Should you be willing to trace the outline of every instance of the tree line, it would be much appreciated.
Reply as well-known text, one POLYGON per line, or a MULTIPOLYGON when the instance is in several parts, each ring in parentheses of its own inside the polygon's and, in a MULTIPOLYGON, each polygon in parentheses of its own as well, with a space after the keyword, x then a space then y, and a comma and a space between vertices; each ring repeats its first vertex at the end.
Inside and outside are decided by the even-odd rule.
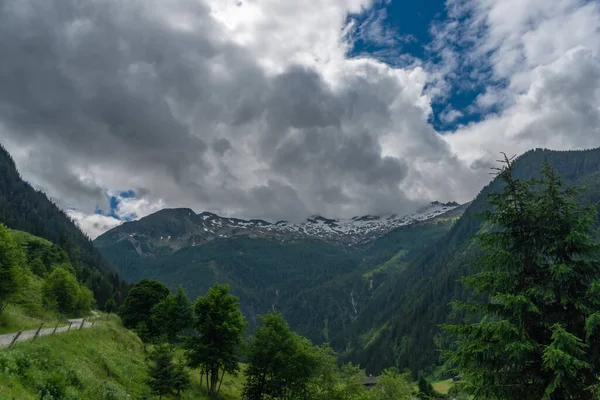
MULTIPOLYGON (((225 374, 243 375, 245 379, 242 396, 249 400, 274 399, 307 399, 358 400, 411 399, 417 394, 409 373, 388 368, 379 377, 374 390, 367 390, 364 385, 365 373, 360 367, 351 363, 340 365, 338 356, 327 343, 317 347, 308 339, 292 331, 281 313, 271 312, 259 316, 260 324, 248 339, 243 340, 248 324, 240 310, 238 298, 229 293, 229 285, 214 284, 205 296, 201 296, 192 305, 181 285, 173 294, 160 281, 145 279, 132 286, 120 311, 123 324, 136 332, 148 346, 150 370, 149 386, 156 395, 167 396, 186 390, 190 386, 188 369, 196 371, 198 381, 210 396, 218 396, 225 374)), ((425 384, 428 392, 421 392, 424 399, 442 397, 425 384)))
POLYGON ((104 307, 105 302, 112 298, 120 305, 130 285, 122 281, 114 267, 103 257, 90 240, 78 227, 70 217, 50 200, 43 192, 36 190, 23 180, 17 170, 14 161, 4 147, 0 144, 0 222, 12 229, 27 232, 33 235, 50 241, 66 254, 75 277, 92 291, 94 298, 99 307, 104 307))
POLYGON ((9 230, 5 225, 0 223, 0 313, 10 302, 20 305, 33 312, 42 313, 49 311, 62 315, 81 316, 89 312, 96 304, 91 288, 83 282, 78 281, 76 270, 73 266, 67 253, 57 246, 38 238, 22 232, 9 230), (36 298, 28 298, 26 292, 37 292, 36 298), (37 296, 41 294, 39 302, 37 296))

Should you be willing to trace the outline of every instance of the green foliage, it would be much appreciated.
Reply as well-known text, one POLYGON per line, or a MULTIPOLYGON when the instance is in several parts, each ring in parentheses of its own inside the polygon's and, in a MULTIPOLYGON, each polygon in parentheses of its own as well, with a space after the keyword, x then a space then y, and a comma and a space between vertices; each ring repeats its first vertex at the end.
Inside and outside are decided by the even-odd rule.
POLYGON ((111 298, 105 303, 104 307, 104 311, 109 314, 110 314, 116 311, 117 310, 117 306, 115 301, 111 298))
POLYGON ((414 398, 414 390, 411 381, 411 377, 410 373, 400 374, 398 370, 394 368, 390 369, 387 369, 382 372, 378 378, 377 383, 373 391, 374 399, 379 400, 408 400, 414 398))
POLYGON ((331 399, 334 395, 334 389, 340 378, 338 367, 338 356, 328 343, 315 348, 318 361, 313 382, 314 387, 313 392, 316 397, 323 399, 331 399))
POLYGON ((186 341, 185 346, 188 365, 193 368, 200 368, 201 374, 206 375, 207 389, 210 396, 214 396, 218 394, 225 373, 234 374, 239 370, 237 357, 242 343, 244 331, 247 325, 239 308, 239 299, 229 293, 229 286, 215 284, 206 295, 197 299, 194 305, 195 318, 192 325, 199 335, 190 337, 186 341))
POLYGON ((180 359, 174 366, 172 377, 172 383, 173 389, 176 393, 179 396, 191 387, 191 381, 189 373, 184 363, 180 359))
POLYGON ((21 178, 10 155, 0 145, 0 222, 12 229, 24 231, 39 238, 27 244, 31 249, 32 258, 28 259, 28 263, 36 259, 38 250, 42 253, 49 246, 41 240, 52 242, 59 252, 53 252, 38 255, 46 268, 42 268, 39 262, 35 260, 33 272, 41 276, 50 271, 49 267, 67 260, 73 265, 79 281, 88 284, 100 306, 115 293, 123 293, 127 291, 128 285, 120 280, 116 271, 108 261, 102 257, 91 241, 76 225, 67 214, 50 201, 44 193, 35 190, 21 178), (108 297, 100 283, 103 279, 108 285, 110 293, 108 297), (54 256, 62 258, 63 252, 66 258, 60 261, 54 256))
POLYGON ((192 223, 186 220, 189 212, 180 217, 175 210, 165 210, 159 213, 122 226, 96 239, 95 243, 103 254, 131 281, 147 278, 158 279, 174 291, 181 283, 191 299, 204 294, 216 282, 228 283, 232 293, 240 298, 240 306, 250 325, 250 330, 255 329, 258 319, 254 316, 270 311, 274 305, 285 317, 294 331, 317 343, 330 342, 336 350, 345 349, 348 336, 344 331, 354 324, 358 314, 365 310, 370 298, 379 287, 389 284, 388 277, 397 272, 432 244, 450 228, 452 221, 440 221, 399 228, 376 241, 364 245, 348 247, 313 241, 286 241, 241 237, 231 237, 204 243, 198 238, 196 246, 192 246, 192 239, 179 239, 177 235, 185 234, 192 223), (159 237, 163 236, 172 235, 169 245, 159 237), (128 240, 118 240, 123 234, 134 235, 128 240), (387 264, 388 260, 400 252, 402 256, 387 264), (355 301, 353 307, 351 293, 355 301))
POLYGON ((434 391, 433 387, 429 381, 423 376, 421 376, 418 381, 418 386, 419 396, 417 396, 421 399, 426 399, 430 398, 434 395, 434 391))
POLYGON ((173 393, 179 394, 189 388, 190 384, 189 374, 182 364, 175 364, 173 361, 173 352, 169 344, 161 344, 153 348, 148 355, 149 367, 149 373, 148 384, 153 394, 158 395, 160 399, 161 397, 173 393))
POLYGON ((43 301, 49 308, 54 309, 63 314, 73 314, 79 311, 89 311, 93 300, 91 292, 86 288, 80 288, 76 278, 68 271, 61 268, 57 268, 48 276, 43 285, 43 301))
POLYGON ((340 373, 340 378, 334 389, 334 393, 333 398, 337 400, 359 400, 365 397, 364 379, 366 378, 364 371, 357 365, 351 363, 347 363, 342 366, 340 373))
POLYGON ((418 391, 417 398, 423 400, 440 399, 449 398, 443 394, 436 391, 431 383, 423 376, 421 376, 418 381, 417 385, 418 387, 418 391))
POLYGON ((76 309, 79 315, 85 314, 91 310, 96 304, 92 291, 87 287, 83 285, 79 286, 78 298, 76 306, 76 309))
POLYGON ((114 316, 110 321, 106 321, 92 329, 77 330, 52 336, 45 336, 33 341, 20 343, 9 349, 0 349, 0 398, 9 399, 38 400, 42 398, 67 400, 86 399, 124 399, 127 393, 132 398, 146 398, 150 393, 146 385, 147 373, 142 344, 134 334, 122 328, 114 316))
POLYGON ((154 325, 151 316, 151 311, 154 306, 158 304, 168 296, 170 292, 166 286, 160 282, 154 280, 144 279, 132 286, 120 310, 120 313, 124 326, 137 332, 140 337, 146 341, 160 336, 160 328, 154 325))
MULTIPOLYGON (((341 335, 332 337, 332 348, 344 351, 344 359, 359 363, 369 371, 375 373, 389 366, 407 367, 412 369, 414 378, 423 369, 439 361, 438 346, 449 346, 453 339, 439 329, 440 324, 470 323, 476 321, 476 317, 461 310, 453 309, 447 304, 455 300, 470 301, 483 301, 482 297, 463 285, 459 284, 457 280, 474 272, 472 266, 481 252, 477 243, 469 239, 484 227, 480 213, 491 209, 487 196, 502 190, 505 184, 497 178, 484 188, 472 203, 468 204, 463 216, 454 223, 449 231, 436 241, 424 241, 427 248, 420 250, 400 272, 390 274, 386 279, 386 283, 377 288, 359 314, 355 323, 346 327, 341 335), (370 330, 377 331, 379 335, 374 340, 364 339, 362 335, 370 330), (369 347, 365 346, 365 340, 369 341, 369 347)), ((577 195, 576 200, 583 205, 591 205, 600 201, 600 174, 597 169, 600 162, 600 149, 581 151, 554 151, 537 149, 526 153, 514 161, 514 177, 521 179, 540 178, 540 164, 547 159, 563 178, 568 185, 585 186, 587 190, 577 195)), ((600 239, 600 230, 596 219, 596 240, 600 239)))
POLYGON ((9 229, 0 222, 0 313, 5 308, 11 296, 17 292, 23 283, 24 269, 24 254, 17 246, 9 229))
POLYGON ((79 295, 79 287, 76 278, 68 271, 61 268, 56 268, 44 282, 43 291, 43 302, 51 308, 55 308, 62 313, 71 313, 76 307, 79 295))
POLYGON ((251 400, 270 398, 279 399, 306 399, 311 398, 310 384, 313 379, 319 381, 322 376, 319 367, 319 361, 323 353, 316 350, 312 345, 309 340, 291 331, 287 323, 279 313, 269 313, 261 317, 262 324, 255 332, 248 345, 248 361, 249 365, 245 372, 247 381, 244 390, 244 398, 251 400))
POLYGON ((562 178, 545 163, 540 179, 516 180, 513 173, 513 163, 508 160, 498 176, 505 182, 504 190, 489 195, 489 202, 495 208, 483 214, 491 229, 478 233, 477 238, 484 251, 477 273, 462 280, 466 285, 489 298, 489 302, 457 302, 456 307, 482 316, 481 322, 463 325, 448 325, 444 328, 456 337, 455 347, 446 353, 463 377, 465 389, 477 398, 496 399, 577 399, 590 398, 600 375, 600 332, 596 331, 600 301, 600 247, 591 237, 595 210, 578 206, 574 200, 579 192, 573 188, 563 189, 562 178))
POLYGON ((159 328, 160 334, 165 336, 170 343, 177 341, 177 337, 183 330, 191 327, 193 316, 193 312, 187 295, 181 286, 179 286, 175 295, 170 294, 151 309, 151 317, 153 325, 159 328))

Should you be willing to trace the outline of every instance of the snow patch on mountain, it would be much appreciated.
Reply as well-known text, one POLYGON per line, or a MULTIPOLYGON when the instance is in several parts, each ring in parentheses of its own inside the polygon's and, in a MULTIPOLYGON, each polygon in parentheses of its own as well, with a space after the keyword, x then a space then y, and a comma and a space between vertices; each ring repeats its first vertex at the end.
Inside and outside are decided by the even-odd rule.
POLYGON ((416 213, 409 215, 399 215, 395 214, 383 216, 366 215, 347 219, 331 219, 316 215, 301 223, 294 223, 286 221, 270 222, 262 220, 245 220, 221 216, 208 212, 197 214, 188 209, 166 209, 137 221, 126 223, 102 235, 99 241, 111 241, 130 240, 139 249, 139 241, 150 242, 153 246, 168 246, 175 250, 182 247, 193 246, 215 240, 238 236, 286 241, 291 240, 317 240, 347 246, 365 243, 382 236, 394 229, 438 217, 459 207, 457 203, 445 203, 433 202, 416 213))

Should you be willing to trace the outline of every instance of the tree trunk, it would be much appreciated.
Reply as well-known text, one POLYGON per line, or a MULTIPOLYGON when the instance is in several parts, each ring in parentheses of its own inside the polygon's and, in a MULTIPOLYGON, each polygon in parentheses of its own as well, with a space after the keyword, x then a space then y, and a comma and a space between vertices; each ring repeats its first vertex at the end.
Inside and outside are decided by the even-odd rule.
POLYGON ((223 369, 219 385, 217 389, 216 394, 218 394, 220 390, 224 377, 225 371, 225 369, 223 369))
POLYGON ((215 396, 216 394, 216 388, 218 380, 218 366, 217 368, 213 368, 211 372, 211 382, 210 393, 209 391, 210 396, 215 396))

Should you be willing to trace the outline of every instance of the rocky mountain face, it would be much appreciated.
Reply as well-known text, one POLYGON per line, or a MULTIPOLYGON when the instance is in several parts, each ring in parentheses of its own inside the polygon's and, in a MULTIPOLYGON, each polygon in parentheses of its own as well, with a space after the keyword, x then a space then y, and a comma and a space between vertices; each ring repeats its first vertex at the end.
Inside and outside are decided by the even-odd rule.
POLYGON ((150 250, 140 242, 152 243, 153 247, 167 247, 175 251, 186 246, 196 246, 220 239, 230 238, 239 236, 283 241, 302 240, 314 240, 342 246, 349 246, 363 244, 376 239, 397 228, 432 219, 458 209, 459 204, 454 202, 447 203, 433 202, 412 215, 364 216, 343 220, 325 218, 321 216, 314 216, 301 223, 294 223, 283 221, 273 223, 262 220, 247 220, 224 217, 208 212, 197 214, 190 209, 183 208, 162 210, 137 221, 129 222, 115 228, 96 239, 96 243, 118 242, 124 240, 131 242, 136 248, 137 254, 142 255, 150 250))

